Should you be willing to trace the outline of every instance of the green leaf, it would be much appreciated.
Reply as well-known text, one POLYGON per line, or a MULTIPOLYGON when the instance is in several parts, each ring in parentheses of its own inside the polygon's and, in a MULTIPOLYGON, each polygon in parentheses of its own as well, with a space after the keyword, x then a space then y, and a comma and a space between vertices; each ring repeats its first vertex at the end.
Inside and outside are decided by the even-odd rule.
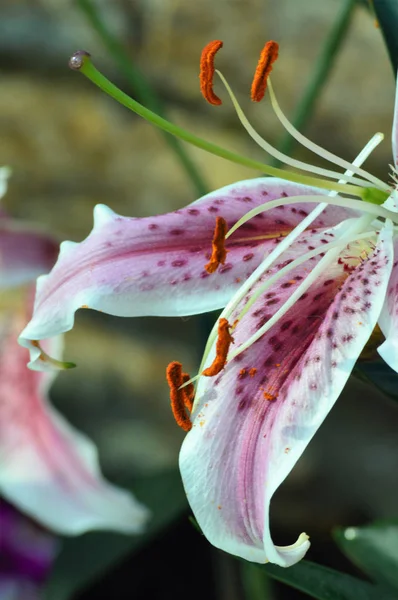
POLYGON ((373 0, 371 3, 373 6, 377 20, 380 26, 390 57, 394 72, 396 74, 398 66, 398 4, 397 0, 373 0))
POLYGON ((300 563, 288 568, 279 567, 275 565, 266 565, 262 567, 268 575, 275 579, 299 590, 318 600, 396 600, 396 594, 384 589, 351 576, 308 561, 301 561, 300 563))
POLYGON ((389 585, 398 590, 398 521, 373 523, 367 526, 336 530, 334 536, 339 546, 349 559, 360 568, 376 582, 389 585))
POLYGON ((269 578, 264 569, 259 569, 258 565, 246 561, 242 561, 240 569, 241 578, 244 595, 245 600, 270 600, 273 596, 269 578))
POLYGON ((187 508, 187 502, 180 478, 179 473, 173 470, 147 477, 137 478, 132 487, 137 498, 152 511, 152 519, 146 533, 138 536, 129 536, 105 532, 98 532, 88 533, 77 538, 65 538, 61 552, 57 559, 44 591, 44 600, 70 600, 76 593, 95 581, 129 554, 139 551, 153 538, 187 508))

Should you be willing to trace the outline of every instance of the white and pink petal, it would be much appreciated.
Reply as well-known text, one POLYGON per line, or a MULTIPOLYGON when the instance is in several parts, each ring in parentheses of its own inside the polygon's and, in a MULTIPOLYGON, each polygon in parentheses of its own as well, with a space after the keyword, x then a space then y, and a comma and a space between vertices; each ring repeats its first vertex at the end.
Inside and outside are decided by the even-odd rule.
MULTIPOLYGON (((67 535, 79 534, 92 529, 104 529, 136 534, 142 531, 148 519, 148 511, 129 493, 107 482, 100 472, 96 448, 88 438, 74 429, 48 402, 47 389, 54 374, 40 373, 26 369, 27 350, 17 344, 16 336, 24 317, 14 310, 8 314, 2 313, 0 343, 0 494, 11 503, 49 529, 67 535)), ((46 349, 58 354, 60 340, 55 338, 46 349)))
MULTIPOLYGON (((228 253, 226 263, 210 276, 204 268, 209 259, 216 216, 223 216, 230 226, 250 209, 273 199, 282 197, 319 194, 317 189, 268 178, 261 178, 237 183, 211 193, 185 208, 168 214, 138 219, 119 216, 103 205, 96 206, 94 217, 94 229, 81 244, 63 242, 57 263, 50 274, 38 280, 34 316, 21 335, 20 342, 31 349, 31 366, 37 369, 39 353, 29 341, 45 339, 69 330, 73 327, 75 311, 80 308, 91 308, 118 316, 178 316, 195 314, 223 307, 239 287, 240 283, 250 275, 280 236, 285 234, 298 224, 315 206, 308 203, 276 208, 256 217, 233 234, 227 244, 228 253)), ((355 213, 342 208, 329 206, 311 225, 315 228, 326 228, 355 213)))
MULTIPOLYGON (((209 541, 219 548, 248 560, 261 563, 269 561, 285 567, 293 564, 304 556, 309 546, 308 537, 303 533, 292 546, 282 547, 274 545, 269 528, 269 509, 272 496, 299 458, 337 399, 379 316, 392 266, 391 228, 386 228, 372 253, 362 264, 359 257, 354 271, 349 273, 343 260, 332 265, 270 331, 230 362, 218 376, 199 380, 193 415, 193 426, 184 441, 180 456, 180 467, 187 496, 199 525, 209 541)), ((289 274, 259 298, 234 331, 235 348, 244 342, 279 309, 301 282, 305 273, 300 267, 289 274)), ((231 321, 238 315, 238 309, 231 321)))

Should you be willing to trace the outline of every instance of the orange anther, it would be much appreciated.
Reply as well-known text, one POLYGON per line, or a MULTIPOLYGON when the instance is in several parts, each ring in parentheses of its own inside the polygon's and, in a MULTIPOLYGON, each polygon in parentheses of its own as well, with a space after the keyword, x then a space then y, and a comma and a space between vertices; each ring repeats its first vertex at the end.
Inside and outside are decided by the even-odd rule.
POLYGON ((267 85, 267 80, 272 70, 272 66, 278 57, 279 46, 277 42, 273 41, 268 41, 265 45, 261 53, 254 76, 251 89, 251 99, 255 102, 261 101, 265 93, 267 85))
POLYGON ((211 105, 221 105, 222 103, 221 99, 213 92, 213 81, 215 69, 214 68, 214 61, 215 55, 223 45, 223 41, 215 40, 206 45, 202 52, 200 62, 200 88, 203 96, 211 105))
POLYGON ((230 326, 226 318, 222 318, 219 320, 218 331, 218 338, 216 344, 216 356, 214 359, 212 364, 202 372, 202 375, 210 377, 218 374, 224 367, 226 363, 228 351, 231 343, 235 342, 229 331, 230 326))
POLYGON ((265 399, 269 401, 273 401, 276 400, 277 396, 273 394, 266 392, 265 391, 263 395, 264 399, 265 399))
POLYGON ((215 272, 220 264, 224 264, 226 259, 227 251, 224 246, 225 242, 225 238, 228 228, 227 224, 224 218, 220 217, 216 217, 216 224, 213 237, 212 244, 212 254, 209 262, 205 266, 206 271, 209 273, 215 272))
MULTIPOLYGON (((184 403, 186 408, 191 412, 192 410, 195 392, 193 383, 190 383, 181 389, 184 394, 184 403)), ((190 379, 190 375, 187 373, 182 373, 182 378, 183 384, 187 383, 190 379)))
POLYGON ((186 388, 180 389, 183 382, 182 364, 176 361, 175 361, 169 364, 166 370, 166 376, 168 384, 170 388, 170 397, 172 412, 177 423, 184 431, 188 431, 193 427, 189 417, 186 412, 185 407, 185 402, 186 392, 183 391, 186 388))
POLYGON ((249 376, 253 378, 257 372, 257 369, 255 368, 251 368, 249 371, 249 376))

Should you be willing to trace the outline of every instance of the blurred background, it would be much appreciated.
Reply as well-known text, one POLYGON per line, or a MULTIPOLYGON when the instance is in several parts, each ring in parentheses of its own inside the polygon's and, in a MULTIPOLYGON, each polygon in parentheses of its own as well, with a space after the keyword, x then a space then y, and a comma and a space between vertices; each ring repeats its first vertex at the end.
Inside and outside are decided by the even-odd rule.
MULTIPOLYGON (((10 165, 14 171, 4 205, 13 216, 41 223, 64 239, 79 241, 91 231, 93 206, 101 201, 124 215, 143 216, 175 210, 198 198, 198 188, 210 190, 258 174, 190 147, 185 149, 199 171, 201 183, 194 184, 160 133, 101 93, 80 75, 67 69, 68 57, 79 48, 90 51, 98 68, 133 97, 139 95, 104 45, 82 7, 70 0, 2 0, 0 4, 0 164, 10 165)), ((171 416, 164 374, 168 361, 181 360, 188 371, 195 372, 213 316, 184 319, 118 319, 88 311, 79 312, 74 330, 66 335, 66 359, 76 361, 79 368, 59 375, 52 392, 54 403, 69 419, 97 443, 104 472, 111 480, 134 488, 140 498, 140 480, 160 511, 171 508, 150 539, 141 544, 121 537, 123 550, 102 564, 101 547, 118 546, 117 535, 90 536, 68 542, 47 594, 47 600, 121 598, 206 598, 218 600, 239 600, 245 597, 245 575, 240 562, 211 548, 190 522, 176 467, 183 434, 171 416), (83 561, 91 575, 73 588, 69 581, 77 578, 83 561)), ((202 47, 212 39, 223 39, 224 47, 217 57, 217 66, 223 71, 253 123, 267 140, 278 145, 285 136, 266 99, 258 105, 251 104, 249 94, 252 77, 263 42, 273 38, 280 43, 280 56, 272 77, 281 108, 291 117, 304 92, 329 34, 344 4, 343 0, 204 0, 96 0, 93 4, 110 33, 122 43, 132 63, 148 81, 171 120, 215 143, 260 160, 268 160, 246 135, 226 98, 222 107, 209 107, 199 94, 198 63, 202 47)), ((272 510, 274 538, 278 544, 291 543, 300 531, 309 531, 313 544, 307 558, 356 574, 334 544, 330 534, 333 525, 358 525, 374 517, 396 517, 398 451, 396 407, 391 399, 353 377, 329 418, 275 498, 272 510)), ((346 36, 304 130, 311 139, 350 161, 377 130, 387 136, 366 166, 385 181, 392 161, 390 137, 394 98, 394 76, 380 32, 368 7, 359 3, 353 8, 346 36)), ((273 582, 263 599, 296 599, 308 597, 273 582)), ((304 149, 294 148, 294 156, 321 163, 304 149)))

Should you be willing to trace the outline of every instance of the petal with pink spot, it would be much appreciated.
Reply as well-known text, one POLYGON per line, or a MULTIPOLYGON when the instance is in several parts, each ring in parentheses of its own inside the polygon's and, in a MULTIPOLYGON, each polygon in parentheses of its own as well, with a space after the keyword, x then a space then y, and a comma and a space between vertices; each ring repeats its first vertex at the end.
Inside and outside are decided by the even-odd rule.
MULTIPOLYGON (((375 248, 363 263, 358 256, 355 268, 346 269, 344 260, 332 264, 288 311, 282 319, 256 342, 230 362, 216 378, 200 378, 193 413, 193 426, 184 441, 180 456, 180 467, 187 496, 199 525, 209 541, 217 547, 248 560, 260 563, 269 561, 285 567, 292 565, 304 556, 309 546, 308 535, 302 534, 292 546, 276 546, 271 538, 269 526, 269 505, 274 492, 290 472, 337 399, 361 351, 373 329, 381 309, 392 265, 391 229, 386 228, 375 248)), ((242 344, 278 310, 307 273, 299 266, 261 296, 238 324, 234 332, 235 348, 242 344)), ((312 244, 318 243, 314 234, 312 244)), ((238 309, 230 322, 238 315, 238 309)))
MULTIPOLYGON (((21 336, 20 342, 31 349, 31 367, 39 368, 39 354, 29 341, 44 339, 69 330, 73 327, 75 311, 80 307, 96 309, 118 316, 178 316, 195 314, 223 307, 245 279, 253 272, 265 255, 271 251, 279 236, 285 234, 293 228, 315 207, 311 204, 301 203, 293 206, 276 208, 256 217, 236 231, 227 242, 228 255, 226 263, 210 276, 204 268, 209 259, 216 215, 224 217, 230 226, 249 210, 254 207, 276 198, 319 193, 317 189, 270 178, 261 178, 237 183, 213 192, 185 208, 168 214, 138 219, 118 216, 105 206, 96 206, 93 232, 80 244, 64 242, 57 262, 50 274, 38 280, 34 314, 21 336)), ((355 213, 340 207, 329 206, 311 225, 316 229, 330 226, 355 213)))

